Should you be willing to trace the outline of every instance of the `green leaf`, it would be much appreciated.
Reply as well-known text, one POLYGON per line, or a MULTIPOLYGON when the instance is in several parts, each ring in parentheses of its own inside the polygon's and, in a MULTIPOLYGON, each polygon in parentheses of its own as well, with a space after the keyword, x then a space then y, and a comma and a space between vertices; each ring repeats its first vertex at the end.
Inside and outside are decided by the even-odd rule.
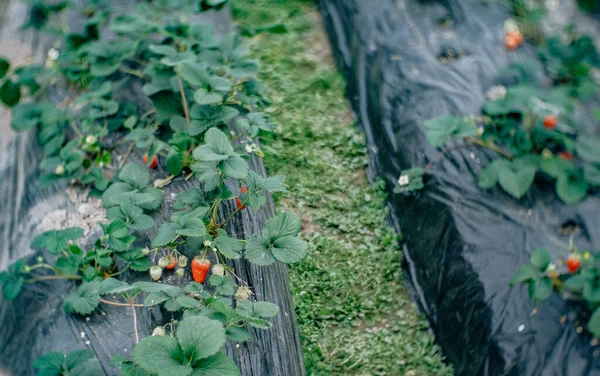
POLYGON ((6 106, 11 107, 15 106, 19 102, 21 98, 21 94, 20 85, 11 81, 10 79, 6 79, 0 87, 0 99, 6 106))
POLYGON ((575 145, 577 153, 581 158, 589 162, 600 163, 600 137, 587 137, 579 137, 577 140, 575 145))
POLYGON ((48 231, 35 237, 31 244, 31 248, 38 250, 46 248, 52 254, 56 255, 68 249, 70 242, 77 240, 83 236, 83 229, 79 228, 68 228, 61 230, 54 230, 48 231))
POLYGON ((194 370, 191 376, 239 376, 240 372, 236 364, 228 357, 222 353, 218 353, 210 357, 203 359, 194 364, 194 370))
POLYGON ((529 293, 532 300, 539 302, 543 301, 547 299, 551 296, 552 292, 552 283, 549 277, 541 277, 543 278, 533 280, 529 284, 529 293))
POLYGON ((274 257, 279 261, 288 264, 298 262, 305 258, 308 253, 308 244, 304 241, 294 236, 285 236, 280 238, 279 238, 272 243, 271 251, 274 257))
POLYGON ((209 75, 206 70, 204 65, 190 61, 183 61, 178 63, 176 67, 177 71, 186 82, 193 86, 199 86, 208 81, 209 75))
POLYGON ((586 197, 588 189, 588 184, 581 173, 571 173, 557 178, 556 188, 556 192, 560 199, 568 205, 577 203, 581 201, 586 197))
POLYGON ((480 188, 487 189, 491 188, 497 184, 499 179, 499 174, 494 162, 491 162, 487 167, 483 169, 480 175, 479 174, 478 184, 480 188))
POLYGON ((268 302, 262 301, 258 301, 253 303, 253 307, 254 313, 256 316, 265 317, 273 317, 277 315, 279 311, 279 307, 275 304, 268 302))
POLYGON ((236 124, 242 130, 248 133, 251 137, 255 137, 259 136, 261 132, 272 132, 277 128, 277 124, 269 121, 267 115, 261 112, 256 113, 250 113, 246 115, 246 118, 242 118, 238 120, 236 124))
POLYGON ((218 235, 212 242, 214 247, 222 254, 227 258, 232 259, 238 259, 241 257, 240 253, 244 248, 244 244, 238 240, 230 237, 227 234, 225 230, 219 229, 218 231, 218 235))
POLYGON ((514 160, 512 164, 503 160, 504 163, 496 163, 496 168, 498 169, 499 177, 499 182, 502 188, 508 193, 517 199, 522 197, 529 189, 533 182, 536 172, 536 168, 532 166, 523 166, 517 167, 514 160))
POLYGON ((587 327, 590 332, 593 336, 598 337, 600 336, 600 308, 596 308, 593 313, 588 322, 587 327))
POLYGON ((180 226, 174 223, 169 222, 167 223, 163 223, 160 227, 156 236, 152 242, 152 247, 154 248, 166 245, 173 241, 173 239, 177 236, 177 232, 180 228, 180 226))
POLYGON ((578 274, 570 276, 568 279, 566 279, 563 286, 567 289, 576 292, 580 292, 584 289, 584 285, 588 279, 588 278, 582 275, 578 274))
POLYGON ((199 310, 202 306, 200 302, 197 300, 193 298, 183 295, 176 298, 176 302, 182 307, 190 309, 195 309, 199 310))
POLYGON ((521 282, 528 282, 537 277, 537 274, 535 269, 530 265, 523 265, 511 280, 510 285, 514 285, 521 282))
POLYGON ((245 251, 245 256, 247 260, 257 265, 264 266, 269 265, 276 261, 270 249, 270 241, 262 236, 256 234, 252 234, 248 240, 246 244, 245 251))
POLYGON ((592 187, 596 188, 600 187, 600 169, 597 165, 593 165, 587 164, 584 167, 584 177, 587 183, 592 187))
POLYGON ((89 314, 95 310, 100 302, 99 290, 100 282, 90 282, 84 283, 77 289, 77 292, 70 295, 64 300, 64 308, 67 313, 71 313, 74 312, 83 315, 89 314))
POLYGON ((466 118, 451 116, 441 116, 424 121, 424 125, 427 130, 426 139, 432 146, 439 147, 443 145, 450 137, 464 137, 477 135, 477 128, 473 122, 470 119, 466 118))
POLYGON ((556 179, 566 176, 569 172, 574 170, 575 166, 572 161, 565 160, 561 158, 554 157, 549 159, 542 159, 540 163, 540 169, 545 173, 556 179))
POLYGON ((263 228, 262 234, 271 241, 273 241, 279 238, 287 236, 297 236, 301 230, 302 226, 301 219, 296 213, 288 212, 283 212, 267 220, 263 228))
POLYGON ((0 281, 2 285, 2 292, 5 299, 10 300, 15 299, 19 294, 21 290, 24 283, 24 278, 21 276, 8 273, 4 272, 0 274, 0 281))
POLYGON ((53 374, 52 372, 54 371, 56 375, 62 375, 63 371, 65 356, 62 352, 51 352, 47 354, 36 359, 33 365, 34 369, 43 370, 44 374, 49 375, 53 374))
POLYGON ((242 201, 248 203, 246 204, 256 210, 266 203, 266 197, 265 192, 269 191, 272 192, 284 192, 286 191, 283 184, 285 177, 279 176, 275 176, 267 178, 264 178, 252 170, 248 170, 248 173, 246 181, 246 185, 248 192, 240 194, 242 201))
POLYGON ((209 283, 216 288, 216 293, 226 296, 230 296, 234 295, 235 291, 235 284, 232 278, 228 276, 221 276, 212 274, 209 279, 209 283))
POLYGON ((134 287, 125 282, 123 282, 111 277, 106 279, 102 281, 98 291, 100 295, 121 294, 134 290, 134 287))
POLYGON ((194 94, 194 98, 195 102, 201 105, 217 104, 223 101, 223 95, 218 92, 209 92, 206 88, 201 88, 196 90, 194 94))
POLYGON ((551 254, 544 248, 537 248, 532 254, 530 260, 531 264, 535 267, 541 272, 545 272, 552 260, 551 254))
POLYGON ((224 326, 221 323, 203 316, 191 316, 181 321, 177 330, 176 335, 178 341, 187 359, 192 359, 192 363, 201 359, 206 358, 217 353, 225 343, 226 339, 224 326))
POLYGON ((246 329, 233 326, 229 326, 226 330, 226 334, 228 339, 235 342, 245 342, 249 341, 253 338, 252 337, 248 331, 246 329))
POLYGON ((183 168, 182 160, 183 156, 179 149, 175 148, 171 148, 167 157, 167 169, 169 173, 176 176, 180 174, 183 168))
POLYGON ((149 184, 150 180, 150 176, 147 170, 141 165, 137 163, 129 162, 124 167, 118 176, 121 181, 128 183, 132 186, 139 189, 145 187, 149 184))
POLYGON ((175 338, 168 336, 151 336, 145 338, 137 344, 133 351, 133 361, 146 371, 157 376, 188 376, 192 374, 192 368, 185 359, 181 349, 175 338))
MULTIPOLYGON (((244 318, 251 326, 262 329, 266 329, 271 327, 271 323, 269 321, 259 318, 259 316, 255 310, 254 304, 248 300, 238 300, 236 307, 236 312, 244 318)), ((272 308, 268 313, 272 313, 272 308)))
POLYGON ((219 184, 220 180, 220 175, 216 168, 216 163, 210 162, 200 162, 192 165, 191 169, 193 172, 195 177, 202 183, 205 190, 210 191, 216 189, 219 184))
POLYGON ((8 60, 4 58, 0 57, 0 79, 3 79, 6 75, 10 69, 10 64, 8 60))
POLYGON ((94 353, 87 349, 82 349, 80 350, 76 350, 72 351, 66 356, 65 363, 67 370, 71 370, 80 365, 94 358, 94 353))

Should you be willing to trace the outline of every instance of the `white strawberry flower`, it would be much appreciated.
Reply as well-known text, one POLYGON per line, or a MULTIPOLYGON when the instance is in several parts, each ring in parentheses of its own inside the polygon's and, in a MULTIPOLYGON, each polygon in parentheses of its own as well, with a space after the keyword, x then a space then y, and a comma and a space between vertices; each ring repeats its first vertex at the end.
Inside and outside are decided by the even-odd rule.
POLYGON ((52 49, 49 49, 47 55, 50 60, 53 61, 57 60, 59 56, 59 51, 54 48, 50 48, 52 49))
POLYGON ((204 246, 206 247, 210 247, 212 246, 212 242, 209 240, 205 240, 203 243, 204 246))
POLYGON ((402 186, 408 185, 410 181, 410 179, 408 175, 401 175, 398 180, 398 184, 402 186))
POLYGON ((253 151, 253 149, 251 145, 250 144, 246 144, 245 147, 246 152, 248 153, 252 153, 253 151))

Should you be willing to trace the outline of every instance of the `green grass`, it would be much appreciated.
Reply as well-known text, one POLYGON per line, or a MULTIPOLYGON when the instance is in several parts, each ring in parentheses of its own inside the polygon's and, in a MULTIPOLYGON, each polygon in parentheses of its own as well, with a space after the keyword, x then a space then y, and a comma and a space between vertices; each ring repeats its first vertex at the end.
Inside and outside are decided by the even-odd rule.
POLYGON ((307 260, 291 267, 290 282, 299 323, 307 371, 311 375, 452 375, 451 367, 444 363, 422 317, 411 303, 404 285, 401 266, 402 256, 395 233, 386 223, 385 197, 380 183, 372 187, 365 176, 366 152, 364 141, 352 118, 349 105, 344 96, 344 81, 332 63, 316 6, 309 2, 297 0, 232 0, 234 18, 241 27, 249 30, 279 23, 285 25, 286 33, 261 33, 249 39, 254 57, 260 60, 262 68, 260 78, 269 88, 269 96, 274 102, 266 111, 283 129, 273 137, 264 141, 265 162, 270 174, 287 175, 288 194, 276 196, 279 209, 295 211, 302 216, 304 224, 303 236, 312 242, 307 260))

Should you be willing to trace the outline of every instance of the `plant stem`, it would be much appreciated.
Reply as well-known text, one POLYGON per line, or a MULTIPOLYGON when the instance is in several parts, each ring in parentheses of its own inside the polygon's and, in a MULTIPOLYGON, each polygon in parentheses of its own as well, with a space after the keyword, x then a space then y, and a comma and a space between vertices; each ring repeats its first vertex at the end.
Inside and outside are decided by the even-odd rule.
POLYGON ((240 211, 243 206, 243 203, 239 208, 235 208, 237 209, 229 215, 221 225, 220 223, 220 227, 224 227, 233 217, 236 214, 240 211))
POLYGON ((74 131, 77 135, 78 137, 83 138, 84 136, 82 132, 81 132, 73 121, 69 121, 70 126, 74 131))
POLYGON ((126 263, 128 264, 119 271, 108 275, 108 277, 112 277, 117 276, 121 274, 126 271, 130 264, 131 263, 126 263))
MULTIPOLYGON (((105 304, 121 307, 130 307, 132 306, 132 304, 128 303, 123 303, 115 302, 103 299, 100 299, 100 303, 101 302, 105 304)), ((142 304, 133 304, 133 305, 134 307, 144 307, 144 305, 142 304)))
POLYGON ((511 160, 514 158, 512 155, 496 145, 492 142, 486 142, 480 139, 476 138, 466 137, 465 140, 479 146, 484 147, 496 152, 501 155, 507 159, 511 160))
POLYGON ((27 280, 23 281, 26 283, 34 283, 38 281, 47 280, 58 280, 62 279, 77 280, 82 280, 82 277, 77 275, 51 275, 47 276, 42 276, 27 280))
POLYGON ((119 66, 119 71, 136 76, 142 78, 146 77, 145 76, 143 72, 133 69, 128 68, 123 66, 119 66))
POLYGON ((190 126, 190 120, 188 106, 187 99, 186 99, 182 81, 180 74, 178 72, 177 77, 178 83, 181 95, 182 102, 184 109, 186 121, 188 126, 190 126))
POLYGON ((135 146, 135 142, 132 142, 122 161, 120 162, 119 166, 119 170, 122 169, 125 163, 129 157, 131 153, 134 146, 135 146))
POLYGON ((140 343, 139 342, 139 336, 137 326, 137 315, 135 310, 135 306, 133 302, 133 299, 130 298, 129 301, 133 314, 133 318, 134 328, 136 339, 136 344, 140 343))

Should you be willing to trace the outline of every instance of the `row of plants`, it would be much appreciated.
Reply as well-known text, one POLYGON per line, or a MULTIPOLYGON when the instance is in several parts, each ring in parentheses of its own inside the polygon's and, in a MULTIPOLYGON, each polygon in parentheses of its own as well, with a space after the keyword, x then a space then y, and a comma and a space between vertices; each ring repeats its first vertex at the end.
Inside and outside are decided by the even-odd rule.
MULTIPOLYGON (((424 122, 427 141, 433 146, 442 148, 438 158, 429 162, 425 168, 413 168, 402 172, 394 191, 398 193, 424 189, 427 172, 449 152, 458 148, 477 146, 488 150, 496 157, 479 173, 478 184, 483 189, 490 189, 497 185, 518 200, 529 192, 533 184, 537 183, 542 188, 552 183, 557 196, 567 205, 580 203, 589 195, 597 194, 600 187, 600 138, 597 126, 592 128, 582 123, 582 110, 590 107, 600 88, 596 78, 600 63, 600 57, 591 37, 577 33, 571 25, 560 35, 544 38, 540 25, 545 13, 544 5, 512 1, 517 20, 509 20, 506 24, 506 48, 514 51, 522 41, 523 33, 536 47, 550 85, 538 78, 536 64, 532 62, 510 64, 502 74, 517 77, 518 84, 510 87, 494 86, 487 92, 482 114, 467 116, 441 116, 424 122)), ((577 250, 572 239, 566 256, 552 263, 551 252, 544 248, 536 249, 531 256, 531 264, 522 266, 510 284, 526 283, 530 297, 537 302, 547 300, 555 289, 566 299, 585 302, 592 313, 587 325, 588 332, 600 337, 600 254, 577 250)), ((600 121, 600 110, 596 106, 591 110, 594 122, 600 121)))
MULTIPOLYGON (((31 245, 40 256, 21 258, 0 274, 3 298, 16 299, 24 285, 43 280, 67 279, 79 282, 78 289, 64 300, 64 310, 71 315, 91 315, 103 304, 132 309, 136 345, 131 360, 116 353, 112 364, 118 366, 122 375, 185 375, 198 374, 239 375, 237 365, 222 352, 226 340, 240 342, 252 339, 247 326, 266 330, 279 308, 273 303, 255 300, 250 286, 226 262, 243 258, 257 265, 298 262, 307 255, 308 243, 298 238, 302 223, 295 213, 282 213, 267 220, 261 231, 244 240, 231 238, 225 228, 248 207, 256 211, 265 204, 269 192, 285 191, 283 176, 263 177, 249 169, 248 159, 252 154, 263 155, 255 139, 277 128, 264 112, 256 112, 268 104, 265 86, 253 78, 259 70, 257 61, 247 58, 248 48, 237 33, 217 38, 209 25, 189 22, 189 15, 224 5, 224 0, 168 0, 141 2, 134 10, 113 8, 98 0, 82 9, 66 1, 59 6, 33 5, 28 26, 56 35, 57 41, 44 64, 13 68, 7 59, 0 59, 1 101, 12 109, 12 127, 18 131, 35 130, 44 151, 39 182, 43 188, 61 181, 80 187, 89 187, 94 195, 100 196, 106 212, 106 223, 99 223, 103 234, 85 248, 82 228, 55 229, 36 236, 31 245), (155 328, 152 336, 140 340, 135 309, 157 306, 178 318, 155 328), (177 194, 172 201, 165 201, 164 187, 176 178, 197 180, 199 186, 177 194), (61 12, 73 12, 86 21, 83 33, 70 33, 61 12), (118 93, 137 82, 142 84, 143 99, 135 103, 118 93), (156 223, 151 214, 169 202, 172 213, 168 222, 156 223), (55 86, 67 87, 71 95, 58 103, 49 101, 55 86), (142 151, 146 165, 128 161, 134 147, 142 151), (153 282, 118 280, 145 271, 153 282), (224 220, 219 220, 219 210, 233 202, 236 209, 224 220), (181 278, 178 285, 159 282, 164 275, 172 273, 181 278), (146 243, 140 232, 158 227, 156 237, 146 243), (153 181, 149 170, 159 167, 169 174, 153 181), (106 28, 117 36, 113 39, 101 38, 106 28), (193 281, 187 282, 190 270, 193 281)), ((66 355, 56 351, 39 358, 34 365, 40 375, 100 374, 100 365, 89 350, 77 350, 66 355)))

